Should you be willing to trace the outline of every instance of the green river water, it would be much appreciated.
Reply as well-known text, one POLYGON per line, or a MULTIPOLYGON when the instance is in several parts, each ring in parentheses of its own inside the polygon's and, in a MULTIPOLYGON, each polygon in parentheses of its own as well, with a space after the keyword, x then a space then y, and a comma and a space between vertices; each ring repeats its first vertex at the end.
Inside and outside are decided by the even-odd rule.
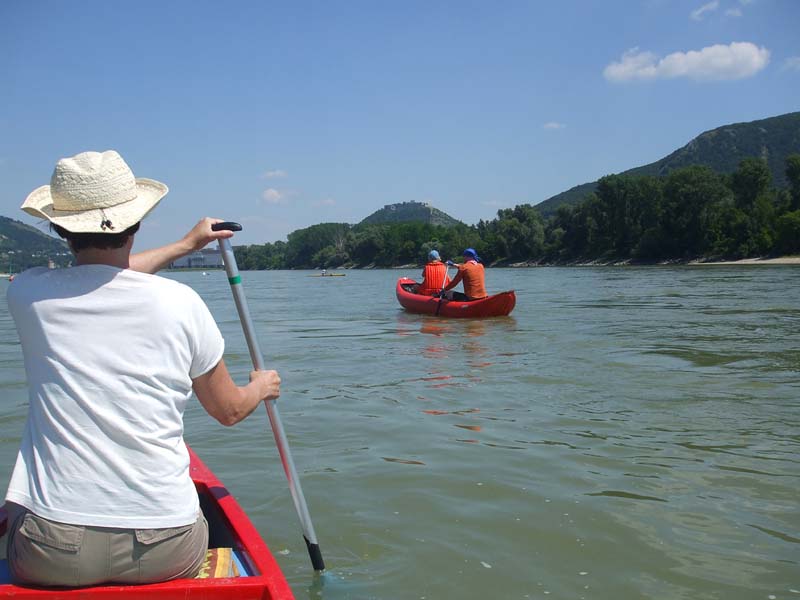
MULTIPOLYGON (((187 440, 239 500, 265 538, 299 599, 674 599, 800 599, 800 267, 700 266, 696 267, 488 269, 489 291, 516 289, 518 304, 511 317, 487 320, 445 320, 403 313, 393 294, 398 276, 417 276, 419 269, 347 271, 347 277, 315 278, 310 271, 243 272, 244 287, 268 366, 279 369, 282 379, 281 414, 328 570, 322 577, 313 575, 264 410, 232 429, 219 426, 194 403, 185 418, 187 440)), ((20 346, 5 304, 6 280, 0 283, 0 480, 8 481, 24 421, 27 398, 20 346)), ((166 273, 196 289, 208 303, 226 338, 226 360, 237 381, 245 382, 250 361, 224 272, 166 273)))

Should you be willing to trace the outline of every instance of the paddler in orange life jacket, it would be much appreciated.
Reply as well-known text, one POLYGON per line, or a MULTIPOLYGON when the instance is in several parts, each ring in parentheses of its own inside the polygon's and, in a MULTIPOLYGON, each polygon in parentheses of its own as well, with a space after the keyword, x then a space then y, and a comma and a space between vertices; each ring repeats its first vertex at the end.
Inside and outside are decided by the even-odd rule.
POLYGON ((450 280, 447 274, 447 266, 442 262, 438 251, 434 249, 429 252, 428 256, 428 260, 422 272, 422 283, 420 283, 416 293, 426 295, 431 295, 438 294, 450 280))
POLYGON ((456 265, 458 269, 458 273, 445 288, 446 291, 450 290, 463 281, 464 295, 457 292, 448 294, 448 298, 461 301, 465 300, 469 301, 484 298, 488 295, 485 288, 485 274, 484 267, 479 258, 476 252, 473 248, 466 248, 463 253, 465 260, 463 264, 456 265))

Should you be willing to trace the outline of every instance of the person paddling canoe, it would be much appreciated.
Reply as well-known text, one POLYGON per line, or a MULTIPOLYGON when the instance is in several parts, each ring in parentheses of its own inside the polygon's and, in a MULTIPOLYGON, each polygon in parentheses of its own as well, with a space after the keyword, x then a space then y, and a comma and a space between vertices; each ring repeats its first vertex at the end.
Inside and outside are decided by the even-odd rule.
POLYGON ((252 371, 248 385, 236 386, 223 362, 224 339, 203 300, 190 287, 153 274, 174 260, 200 249, 213 240, 232 237, 230 230, 211 231, 218 219, 202 218, 181 241, 132 255, 133 240, 142 220, 168 192, 167 185, 150 179, 136 179, 119 153, 111 151, 87 152, 57 161, 50 183, 31 192, 21 208, 28 213, 47 220, 75 254, 76 266, 64 269, 34 268, 19 274, 7 293, 9 310, 14 319, 22 346, 29 392, 29 410, 16 463, 6 497, 9 519, 7 555, 13 581, 22 585, 79 587, 105 583, 140 584, 196 575, 208 546, 208 530, 189 471, 189 454, 183 439, 183 412, 193 391, 206 411, 223 425, 233 425, 248 416, 260 403, 280 395, 280 378, 276 371, 252 371))
POLYGON ((457 265, 458 271, 456 275, 450 283, 445 286, 445 291, 451 290, 463 281, 463 285, 464 293, 452 292, 446 296, 450 299, 454 299, 462 301, 470 301, 487 297, 488 296, 485 286, 485 270, 476 252, 473 248, 468 248, 463 251, 464 263, 457 265))

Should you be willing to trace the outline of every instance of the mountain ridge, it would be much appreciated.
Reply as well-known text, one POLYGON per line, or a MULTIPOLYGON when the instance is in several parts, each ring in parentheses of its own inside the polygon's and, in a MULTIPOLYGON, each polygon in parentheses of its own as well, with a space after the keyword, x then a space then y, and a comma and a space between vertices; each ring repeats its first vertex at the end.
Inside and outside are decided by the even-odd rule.
MULTIPOLYGON (((622 171, 619 175, 643 175, 662 176, 681 168, 692 165, 708 166, 714 171, 727 174, 734 171, 742 159, 752 157, 764 158, 771 170, 773 187, 783 188, 788 185, 785 173, 785 161, 787 156, 800 151, 800 111, 753 121, 728 124, 701 133, 685 145, 657 161, 622 171)), ((596 189, 598 180, 577 185, 534 205, 544 217, 552 216, 561 204, 574 206, 596 189)))
POLYGON ((461 224, 461 222, 428 203, 410 201, 406 202, 385 205, 361 221, 358 225, 366 225, 387 223, 418 222, 449 227, 461 224))
POLYGON ((65 264, 72 260, 68 245, 63 240, 50 236, 34 227, 8 217, 0 216, 0 271, 17 272, 33 266, 44 266, 51 260, 58 265, 65 264))

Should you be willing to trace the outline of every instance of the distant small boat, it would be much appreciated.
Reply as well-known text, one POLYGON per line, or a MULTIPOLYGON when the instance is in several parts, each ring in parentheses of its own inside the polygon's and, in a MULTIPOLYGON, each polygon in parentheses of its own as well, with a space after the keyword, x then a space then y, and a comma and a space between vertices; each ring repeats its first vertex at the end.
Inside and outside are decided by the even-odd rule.
POLYGON ((311 277, 343 277, 347 275, 344 273, 320 273, 322 274, 318 274, 308 275, 311 277))
POLYGON ((482 299, 470 301, 449 300, 442 298, 413 293, 412 288, 418 284, 414 280, 407 278, 400 278, 397 283, 396 290, 396 295, 400 304, 409 312, 455 318, 478 318, 502 316, 506 316, 512 312, 516 299, 514 290, 502 292, 482 299))

